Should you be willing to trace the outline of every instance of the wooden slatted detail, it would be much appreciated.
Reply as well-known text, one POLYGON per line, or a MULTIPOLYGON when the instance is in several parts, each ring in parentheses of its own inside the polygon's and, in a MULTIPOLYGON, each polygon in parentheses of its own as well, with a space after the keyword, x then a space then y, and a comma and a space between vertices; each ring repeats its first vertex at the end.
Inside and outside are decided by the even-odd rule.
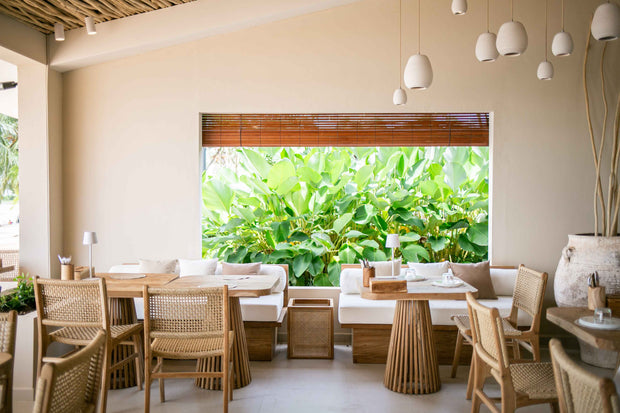
POLYGON ((400 114, 384 113, 357 114, 202 114, 202 145, 206 147, 268 147, 291 146, 307 147, 326 146, 344 147, 361 146, 489 146, 489 113, 412 113, 400 114))

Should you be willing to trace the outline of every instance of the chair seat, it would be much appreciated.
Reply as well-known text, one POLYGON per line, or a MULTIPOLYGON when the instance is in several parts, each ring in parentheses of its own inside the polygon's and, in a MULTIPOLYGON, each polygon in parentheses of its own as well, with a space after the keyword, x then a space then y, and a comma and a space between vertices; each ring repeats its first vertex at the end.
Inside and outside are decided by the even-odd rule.
MULTIPOLYGON (((171 359, 193 359, 217 356, 221 356, 223 353, 224 342, 222 337, 208 338, 158 338, 154 339, 151 345, 152 355, 156 357, 161 357, 171 359)), ((231 331, 229 334, 229 341, 231 344, 235 334, 231 331)))
MULTIPOLYGON (((65 344, 82 346, 81 345, 88 345, 96 336, 100 329, 96 327, 64 327, 49 334, 51 340, 54 341, 65 344)), ((110 331, 112 341, 115 342, 121 341, 141 331, 142 329, 142 324, 129 324, 125 325, 115 325, 111 326, 110 331)))
POLYGON ((516 392, 525 394, 531 399, 546 399, 557 398, 557 393, 555 385, 553 369, 551 363, 521 363, 510 365, 510 371, 516 392))
MULTIPOLYGON (((452 319, 460 332, 470 337, 472 334, 471 329, 470 320, 468 315, 453 315, 452 319)), ((510 338, 522 336, 523 332, 510 324, 506 319, 502 319, 502 325, 504 330, 504 334, 506 338, 510 338)))

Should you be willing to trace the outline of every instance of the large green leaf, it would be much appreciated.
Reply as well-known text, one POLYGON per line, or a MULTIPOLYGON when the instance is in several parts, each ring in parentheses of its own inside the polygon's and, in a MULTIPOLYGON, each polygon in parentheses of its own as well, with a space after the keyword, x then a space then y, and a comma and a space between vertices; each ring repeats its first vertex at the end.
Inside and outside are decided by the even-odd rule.
POLYGON ((241 151, 245 156, 260 178, 265 179, 268 175, 271 167, 269 163, 265 158, 264 155, 259 153, 254 150, 247 148, 242 148, 241 151))
POLYGON ((428 241, 433 251, 437 252, 442 250, 448 245, 449 241, 449 239, 445 237, 440 237, 430 236, 429 238, 428 236, 428 241))
POLYGON ((337 233, 341 233, 344 228, 348 225, 354 215, 351 213, 346 213, 342 215, 342 216, 335 220, 332 229, 337 233))
POLYGON ((375 208, 371 205, 366 204, 361 206, 357 208, 353 216, 353 220, 358 224, 365 225, 375 216, 376 212, 375 208))
POLYGON ((371 165, 365 165, 358 170, 355 175, 354 179, 359 189, 365 188, 373 173, 374 167, 371 165))
POLYGON ((270 188, 274 190, 290 178, 296 178, 295 169, 291 161, 287 159, 284 159, 272 166, 268 174, 267 183, 270 188))
POLYGON ((338 256, 341 263, 349 264, 358 262, 358 254, 352 246, 346 245, 339 250, 338 256))
POLYGON ((351 230, 344 234, 345 239, 346 238, 355 238, 364 237, 367 235, 357 230, 351 230))
POLYGON ((302 255, 298 255, 293 261, 293 269, 296 277, 302 277, 303 273, 307 271, 312 262, 312 254, 306 254, 302 255))
POLYGON ((402 249, 401 252, 406 261, 415 262, 419 262, 420 259, 430 260, 430 256, 427 250, 423 247, 419 245, 415 244, 410 244, 402 249))
POLYGON ((275 222, 271 223, 271 227, 273 231, 274 238, 276 242, 282 242, 287 241, 290 230, 290 222, 285 221, 283 222, 275 222))
POLYGON ((466 233, 468 240, 475 244, 484 246, 488 246, 488 222, 483 222, 481 223, 476 223, 472 225, 467 229, 466 233))
POLYGON ((445 181, 450 187, 454 192, 458 191, 459 187, 467 181, 467 175, 465 170, 461 164, 454 162, 450 162, 445 165, 443 169, 445 174, 445 181))
POLYGON ((415 242, 419 240, 421 237, 420 235, 414 232, 410 232, 402 235, 400 235, 400 239, 401 243, 411 242, 415 242))
POLYGON ((364 240, 359 242, 358 241, 358 245, 368 248, 374 249, 378 249, 380 247, 378 243, 374 240, 364 240))
POLYGON ((216 180, 211 180, 203 183, 203 201, 206 208, 218 210, 229 211, 233 200, 233 192, 231 188, 220 181, 216 180))

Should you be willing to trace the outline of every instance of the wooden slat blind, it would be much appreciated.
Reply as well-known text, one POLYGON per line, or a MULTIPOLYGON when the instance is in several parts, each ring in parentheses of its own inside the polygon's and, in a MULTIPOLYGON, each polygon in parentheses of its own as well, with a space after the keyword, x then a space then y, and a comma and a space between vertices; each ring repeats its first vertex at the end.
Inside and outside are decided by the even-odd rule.
POLYGON ((303 147, 322 146, 348 147, 353 146, 489 146, 489 113, 377 113, 375 114, 202 114, 202 145, 206 147, 260 147, 299 146, 303 147))

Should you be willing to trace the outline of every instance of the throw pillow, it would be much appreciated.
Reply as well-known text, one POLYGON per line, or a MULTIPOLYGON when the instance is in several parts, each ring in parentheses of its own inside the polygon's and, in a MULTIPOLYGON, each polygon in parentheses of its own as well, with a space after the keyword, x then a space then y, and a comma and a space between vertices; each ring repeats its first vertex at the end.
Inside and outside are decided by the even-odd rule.
POLYGON ((180 276, 201 275, 211 275, 215 274, 216 269, 218 261, 215 257, 214 259, 202 260, 191 260, 179 259, 180 276))
POLYGON ((427 277, 441 276, 444 273, 448 272, 450 262, 444 261, 444 262, 430 263, 417 263, 409 262, 408 265, 409 268, 415 269, 417 275, 427 277))
MULTIPOLYGON (((388 261, 369 261, 370 266, 375 267, 375 276, 378 277, 388 276, 392 276, 392 260, 388 261)), ((394 275, 396 276, 400 275, 402 259, 400 258, 394 261, 394 275)))
POLYGON ((177 260, 153 260, 139 259, 139 272, 144 273, 154 273, 171 274, 176 273, 177 260))
POLYGON ((222 275, 257 275, 261 268, 261 262, 256 263, 240 264, 236 264, 223 262, 222 265, 222 275))
POLYGON ((450 267, 454 275, 472 286, 478 290, 478 299, 497 299, 491 279, 489 261, 472 264, 462 264, 450 263, 450 267))

